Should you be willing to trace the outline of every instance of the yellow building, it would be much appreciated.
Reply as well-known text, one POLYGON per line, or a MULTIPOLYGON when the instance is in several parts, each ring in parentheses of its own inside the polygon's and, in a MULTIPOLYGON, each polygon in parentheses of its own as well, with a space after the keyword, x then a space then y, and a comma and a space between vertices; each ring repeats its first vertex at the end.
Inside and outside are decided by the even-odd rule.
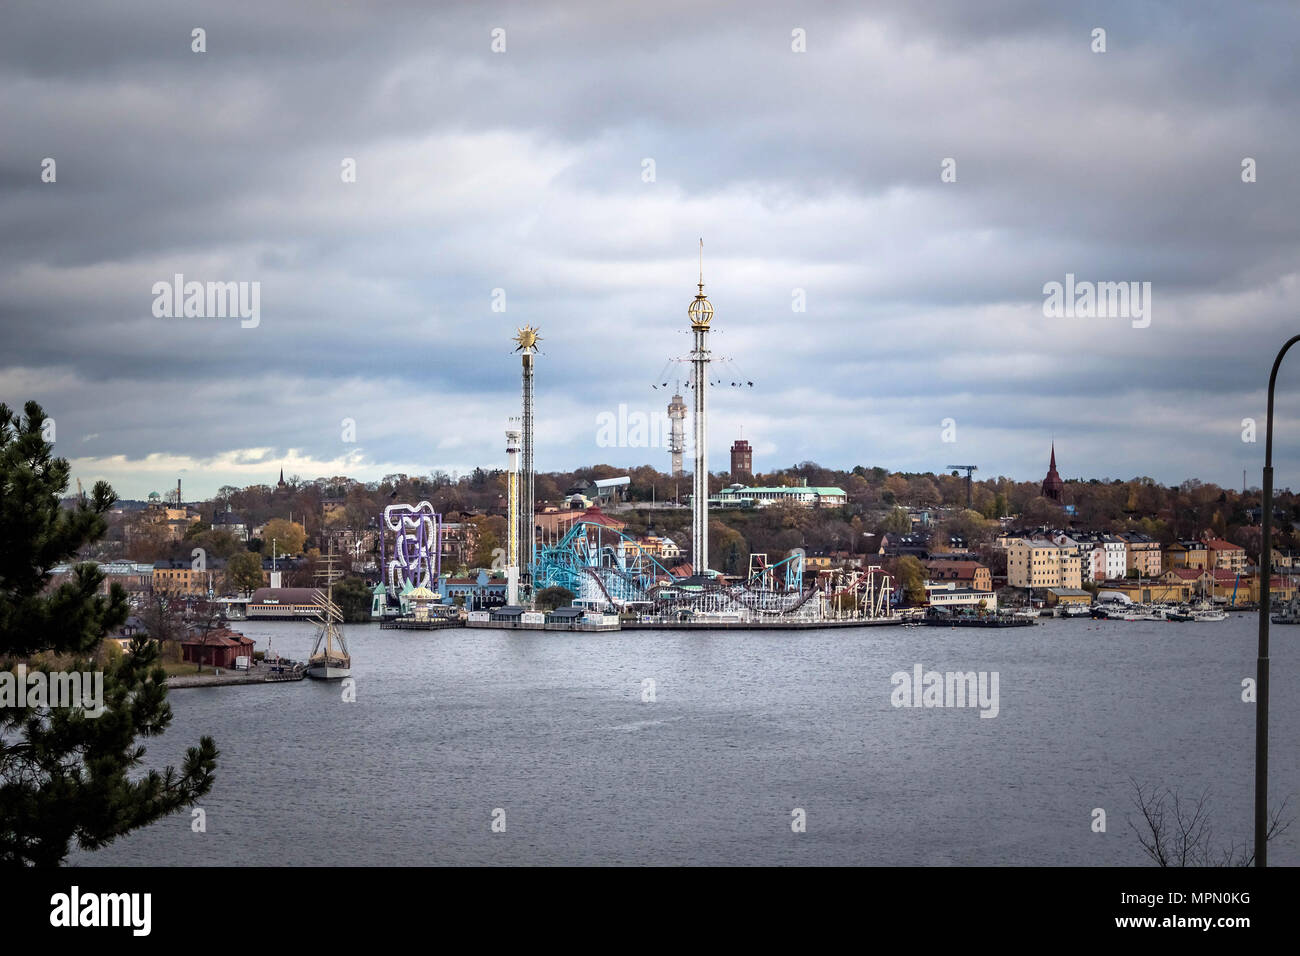
POLYGON ((1102 590, 1124 593, 1133 603, 1156 603, 1179 604, 1186 603, 1195 596, 1195 591, 1189 584, 1176 578, 1169 579, 1163 578, 1151 581, 1143 580, 1140 584, 1136 578, 1105 582, 1102 590))
POLYGON ((1092 602, 1092 594, 1085 590, 1073 588, 1052 588, 1047 591, 1046 600, 1047 606, 1052 607, 1058 605, 1078 605, 1087 606, 1092 602))
POLYGON ((1172 543, 1166 550, 1166 567, 1173 567, 1194 568, 1206 571, 1210 566, 1209 552, 1204 543, 1197 541, 1181 541, 1172 543))
POLYGON ((1209 538, 1204 540, 1209 556, 1209 568, 1216 570, 1225 570, 1237 573, 1243 572, 1246 568, 1247 562, 1247 556, 1244 548, 1239 545, 1218 538, 1209 538))
POLYGON ((1162 551, 1160 543, 1144 533, 1138 532, 1123 532, 1118 536, 1125 543, 1126 557, 1126 570, 1138 570, 1143 578, 1156 578, 1162 574, 1162 551))
POLYGON ((196 596, 206 595, 214 583, 214 572, 210 570, 195 570, 189 561, 166 561, 156 561, 153 567, 152 584, 153 590, 196 596))
MULTIPOLYGON (((1217 569, 1212 572, 1213 578, 1213 593, 1216 600, 1234 605, 1257 603, 1259 599, 1259 575, 1246 575, 1223 569, 1217 569)), ((1274 604, 1291 600, 1296 593, 1295 577, 1275 575, 1270 580, 1270 601, 1274 604)))
POLYGON ((1021 588, 1082 588, 1082 566, 1080 557, 1067 547, 1043 539, 1012 539, 1007 541, 1007 578, 1009 586, 1021 588))
POLYGON ((624 558, 629 560, 633 558, 638 550, 655 558, 666 561, 679 559, 683 553, 681 548, 669 537, 651 535, 639 538, 635 541, 627 540, 620 541, 619 548, 623 553, 624 558))

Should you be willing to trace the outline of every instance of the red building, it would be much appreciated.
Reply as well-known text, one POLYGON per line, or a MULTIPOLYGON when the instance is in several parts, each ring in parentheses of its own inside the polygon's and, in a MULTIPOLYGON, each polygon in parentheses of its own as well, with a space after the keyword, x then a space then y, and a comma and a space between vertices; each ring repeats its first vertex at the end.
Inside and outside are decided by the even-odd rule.
POLYGON ((730 450, 731 458, 731 477, 734 482, 740 477, 752 478, 753 472, 753 463, 752 448, 746 440, 739 439, 733 443, 730 450))
POLYGON ((198 636, 192 636, 181 642, 183 661, 221 668, 233 668, 237 657, 247 657, 251 660, 255 643, 253 639, 226 628, 219 628, 208 633, 206 640, 198 636))

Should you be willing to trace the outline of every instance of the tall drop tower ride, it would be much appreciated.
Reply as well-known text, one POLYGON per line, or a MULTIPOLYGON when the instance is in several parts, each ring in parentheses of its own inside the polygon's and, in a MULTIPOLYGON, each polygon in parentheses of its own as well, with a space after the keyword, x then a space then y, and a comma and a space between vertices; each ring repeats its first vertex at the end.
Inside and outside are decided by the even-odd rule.
POLYGON ((527 325, 519 329, 515 339, 517 346, 516 351, 522 353, 522 381, 521 462, 519 489, 520 502, 518 520, 518 530, 520 557, 524 579, 528 580, 536 557, 535 550, 534 512, 535 502, 534 437, 534 355, 538 352, 539 330, 527 325))
POLYGON ((694 403, 694 461, 692 515, 692 564, 695 575, 705 573, 708 568, 708 513, 709 479, 707 459, 707 405, 708 367, 710 356, 707 338, 714 309, 703 292, 702 263, 703 243, 700 239, 700 277, 697 294, 688 307, 694 341, 692 354, 694 403))

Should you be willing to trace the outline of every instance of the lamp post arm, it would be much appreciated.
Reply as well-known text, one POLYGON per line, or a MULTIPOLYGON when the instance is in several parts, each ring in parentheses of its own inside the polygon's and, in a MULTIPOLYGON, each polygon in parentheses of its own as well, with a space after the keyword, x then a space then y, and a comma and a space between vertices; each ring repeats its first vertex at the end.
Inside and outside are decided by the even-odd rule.
POLYGON ((1278 353, 1272 367, 1269 382, 1267 397, 1266 442, 1266 450, 1265 467, 1272 467, 1273 416, 1274 406, 1275 383, 1280 365, 1284 357, 1291 347, 1300 341, 1300 335, 1296 335, 1287 340, 1278 353))
POLYGON ((1258 868, 1267 866, 1267 841, 1268 825, 1267 802, 1269 678, 1269 634, 1272 562, 1271 555, 1273 466, 1272 461, 1274 401, 1276 379, 1281 362, 1291 347, 1300 341, 1300 334, 1287 340, 1278 353, 1271 369, 1267 395, 1266 444, 1261 509, 1262 541, 1260 563, 1257 675, 1256 745, 1254 819, 1254 863, 1258 868))

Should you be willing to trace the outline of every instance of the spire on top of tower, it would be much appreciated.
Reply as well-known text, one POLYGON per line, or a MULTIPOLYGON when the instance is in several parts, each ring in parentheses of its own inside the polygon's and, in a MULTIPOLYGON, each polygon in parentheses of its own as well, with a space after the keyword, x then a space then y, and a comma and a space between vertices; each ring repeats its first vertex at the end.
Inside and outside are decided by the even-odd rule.
POLYGON ((700 272, 699 291, 688 308, 688 316, 690 317, 693 329, 707 329, 710 321, 713 316, 713 308, 703 291, 702 261, 703 241, 701 237, 700 242, 700 272))

